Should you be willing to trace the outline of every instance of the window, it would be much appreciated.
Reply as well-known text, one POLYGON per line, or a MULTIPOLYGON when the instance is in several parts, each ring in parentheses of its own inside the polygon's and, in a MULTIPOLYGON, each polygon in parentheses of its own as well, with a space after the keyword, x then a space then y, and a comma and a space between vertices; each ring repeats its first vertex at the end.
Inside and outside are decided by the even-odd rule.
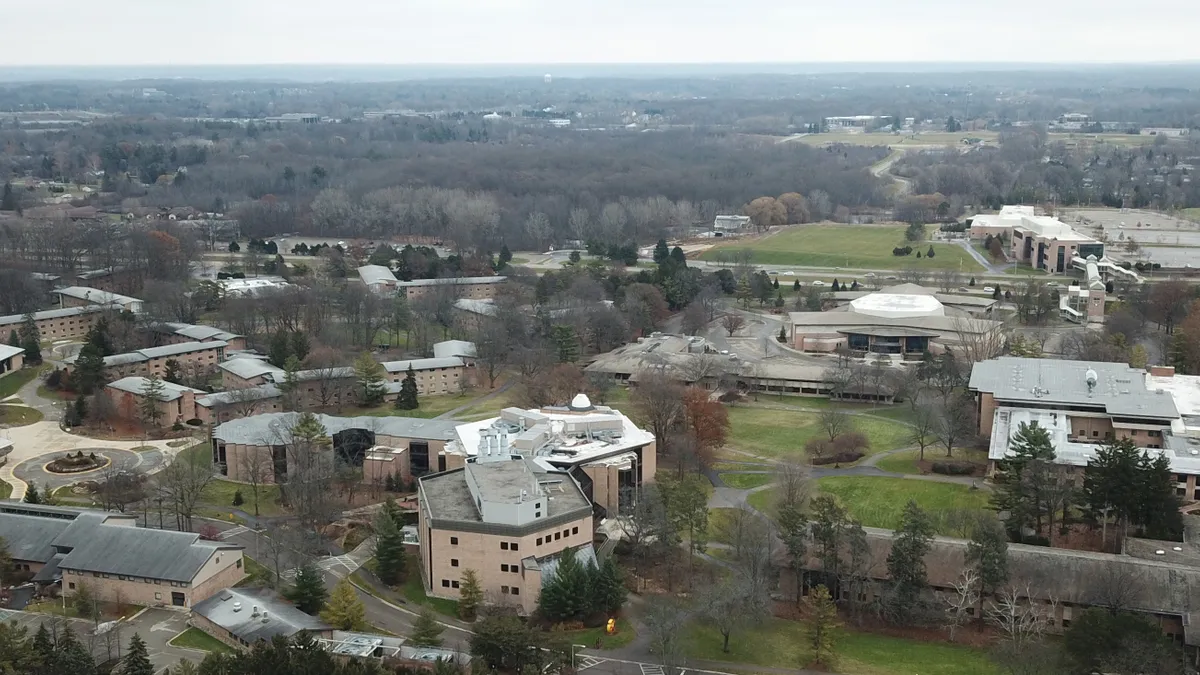
POLYGON ((242 561, 243 560, 239 559, 235 562, 235 567, 239 569, 242 567, 242 561))
POLYGON ((508 572, 509 570, 509 565, 507 564, 501 564, 500 567, 502 572, 508 572))
POLYGON ((450 581, 446 579, 442 579, 441 582, 442 587, 447 588, 451 587, 450 586, 450 581))
POLYGON ((509 543, 507 542, 501 542, 500 545, 501 550, 509 550, 509 543))
POLYGON ((150 584, 151 582, 151 580, 149 579, 143 579, 143 582, 146 584, 150 584))
POLYGON ((457 589, 459 588, 460 582, 457 580, 453 580, 451 583, 451 587, 457 589))
POLYGON ((554 540, 556 541, 560 539, 561 535, 561 533, 557 532, 555 533, 554 534, 554 540))
POLYGON ((513 542, 510 546, 510 550, 513 551, 518 551, 519 549, 519 544, 515 542, 513 542))
POLYGON ((1130 433, 1131 436, 1137 436, 1138 434, 1138 430, 1136 429, 1132 429, 1130 433))
POLYGON ((511 595, 515 595, 513 596, 519 595, 519 588, 517 587, 512 587, 511 590, 511 595))
POLYGON ((1098 437, 1099 433, 1098 430, 1093 430, 1092 432, 1092 436, 1094 437, 1098 437))
POLYGON ((1062 623, 1062 628, 1069 628, 1071 623, 1071 619, 1063 619, 1061 623, 1062 623))
MULTIPOLYGON (((536 512, 535 513, 535 518, 540 518, 542 514, 540 513, 542 512, 538 511, 536 512)), ((540 543, 540 538, 539 540, 539 545, 540 543)))
POLYGON ((509 592, 509 586, 501 586, 501 590, 502 594, 508 594, 509 592))
POLYGON ((536 541, 536 545, 540 546, 543 544, 543 540, 540 536, 536 541))
POLYGON ((450 562, 451 563, 451 567, 458 567, 459 565, 459 560, 457 559, 451 559, 450 562))
POLYGON ((453 545, 458 545, 459 542, 457 537, 452 536, 451 538, 450 536, 450 544, 453 545))
POLYGON ((162 600, 162 596, 161 592, 157 592, 153 595, 155 595, 155 600, 157 600, 161 601, 162 600))
POLYGON ((577 526, 572 528, 572 534, 574 535, 578 534, 579 529, 578 528, 577 526))
POLYGON ((75 590, 74 589, 76 588, 76 584, 74 582, 70 582, 69 585, 69 589, 75 590))

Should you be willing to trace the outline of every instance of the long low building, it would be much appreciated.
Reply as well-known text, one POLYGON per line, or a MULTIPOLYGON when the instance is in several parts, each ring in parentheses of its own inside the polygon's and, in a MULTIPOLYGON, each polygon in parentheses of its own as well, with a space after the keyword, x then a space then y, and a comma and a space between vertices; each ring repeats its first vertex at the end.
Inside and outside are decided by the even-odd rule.
MULTIPOLYGON (((160 385, 161 391, 157 393, 155 406, 158 411, 158 424, 163 427, 170 427, 176 424, 183 424, 195 418, 196 398, 207 395, 204 391, 161 380, 160 385)), ((108 383, 105 387, 105 391, 118 415, 128 419, 140 419, 143 415, 143 407, 148 397, 150 382, 148 378, 137 376, 130 376, 108 383)))
POLYGON ((138 527, 136 515, 12 502, 0 502, 0 534, 16 568, 33 573, 33 583, 41 585, 61 583, 64 596, 76 595, 85 587, 97 600, 137 605, 190 607, 223 589, 235 585, 246 576, 241 545, 201 540, 196 533, 138 527))
MULTIPOLYGON (((165 374, 167 361, 175 361, 182 367, 203 371, 214 370, 223 359, 227 344, 223 340, 209 342, 188 342, 148 348, 104 357, 105 370, 108 377, 116 379, 134 375, 147 376, 153 374, 161 376, 165 374)), ((64 360, 64 370, 68 373, 73 372, 78 355, 64 360)))
POLYGON ((460 277, 429 279, 417 279, 410 281, 397 281, 396 288, 405 294, 409 300, 416 300, 440 288, 452 287, 455 298, 478 300, 494 298, 500 285, 506 282, 507 278, 503 276, 492 276, 490 277, 460 277))
MULTIPOLYGON (((122 311, 119 307, 107 307, 95 305, 89 305, 33 312, 32 317, 41 337, 49 340, 82 338, 88 333, 97 320, 107 312, 122 311)), ((26 319, 26 315, 9 315, 0 317, 0 331, 19 330, 26 319)))
POLYGON ((59 303, 62 308, 87 306, 91 305, 116 306, 126 311, 141 313, 143 309, 143 302, 139 299, 99 289, 83 286, 72 286, 53 290, 55 294, 59 296, 59 303))
POLYGON ((822 352, 848 351, 853 354, 889 355, 901 359, 920 359, 925 352, 936 354, 962 349, 965 343, 998 336, 1002 322, 974 317, 964 312, 948 309, 930 290, 909 286, 900 286, 861 296, 850 301, 847 305, 825 312, 793 312, 789 314, 792 346, 799 351, 822 352))
POLYGON ((1067 272, 1072 266, 1074 258, 1086 259, 1090 255, 1099 259, 1104 257, 1104 244, 1092 237, 1079 232, 1056 218, 1048 216, 1037 216, 1033 206, 1006 205, 996 214, 980 214, 967 220, 971 238, 981 239, 989 235, 1001 237, 1008 242, 1009 254, 1015 260, 1028 263, 1035 268, 1057 273, 1067 272))
POLYGON ((220 341, 225 342, 229 351, 242 351, 246 349, 245 337, 225 330, 209 326, 174 322, 161 322, 151 324, 146 328, 162 341, 168 344, 180 344, 190 342, 209 342, 220 341))

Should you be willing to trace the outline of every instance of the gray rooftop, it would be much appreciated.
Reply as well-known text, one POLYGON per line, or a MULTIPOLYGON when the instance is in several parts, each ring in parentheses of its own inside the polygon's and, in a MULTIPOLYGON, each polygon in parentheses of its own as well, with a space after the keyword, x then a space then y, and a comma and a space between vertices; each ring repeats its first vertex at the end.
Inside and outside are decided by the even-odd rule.
POLYGON ((123 305, 142 302, 139 299, 119 294, 88 287, 74 286, 55 290, 54 293, 87 301, 96 304, 118 304, 123 305))
POLYGON ((217 367, 243 379, 251 379, 274 373, 282 373, 283 370, 263 360, 251 358, 235 358, 219 363, 217 367))
MULTIPOLYGON (((401 438, 432 440, 452 440, 457 421, 401 417, 375 417, 371 416, 345 417, 318 414, 315 415, 330 435, 349 429, 361 429, 371 431, 379 435, 401 438)), ((254 445, 277 444, 281 439, 285 442, 290 439, 290 430, 299 419, 299 413, 265 413, 223 423, 214 429, 213 437, 228 443, 254 445)))
POLYGON ((1021 402, 1043 406, 1050 404, 1101 408, 1109 415, 1171 419, 1180 417, 1173 398, 1169 393, 1147 390, 1145 384, 1145 372, 1121 363, 1092 362, 1010 357, 1000 358, 976 363, 972 371, 969 387, 975 391, 990 393, 1000 402, 1021 402), (1089 388, 1086 375, 1090 369, 1097 375, 1095 388, 1089 388))
MULTIPOLYGON (((64 318, 103 311, 104 308, 96 306, 74 307, 41 311, 33 313, 34 320, 43 320, 59 318, 64 318)), ((0 317, 0 326, 6 325, 19 324, 24 321, 24 315, 10 315, 0 317)))
POLYGON ((12 357, 22 353, 26 350, 22 349, 24 348, 12 346, 7 344, 0 344, 0 361, 6 360, 12 357))
MULTIPOLYGON (((106 386, 144 397, 149 382, 148 378, 136 376, 131 376, 108 383, 106 386)), ((162 390, 159 399, 164 402, 178 400, 186 391, 195 394, 206 394, 204 391, 165 381, 161 381, 162 390)))
POLYGON ((304 613, 269 589, 249 589, 227 588, 194 605, 192 611, 228 631, 240 639, 252 644, 260 640, 268 641, 277 636, 290 637, 302 631, 325 632, 333 628, 317 618, 304 613))
POLYGON ((1001 322, 984 319, 969 318, 964 316, 945 316, 885 317, 860 313, 851 310, 847 308, 821 312, 789 312, 789 319, 793 326, 800 326, 808 328, 827 328, 835 332, 842 332, 858 327, 876 327, 909 328, 921 331, 932 331, 947 337, 954 337, 961 331, 965 332, 982 333, 997 329, 1001 326, 1001 322))
POLYGON ((189 338, 194 341, 217 340, 228 340, 242 336, 221 329, 209 326, 172 322, 165 322, 152 325, 152 329, 189 338))
POLYGON ((461 340, 447 340, 433 344, 433 352, 435 358, 457 357, 473 357, 477 356, 477 351, 476 346, 473 342, 461 340))
POLYGON ((504 462, 470 463, 466 467, 419 478, 420 501, 432 519, 444 525, 477 523, 511 530, 546 527, 552 519, 566 516, 579 517, 580 512, 591 510, 591 504, 577 483, 565 472, 545 471, 529 459, 504 462), (546 518, 534 521, 520 528, 484 522, 467 482, 466 473, 469 469, 480 490, 493 500, 500 501, 522 485, 526 485, 531 470, 539 483, 547 484, 548 510, 546 518))
POLYGON ((390 283, 396 283, 397 279, 389 267, 378 265, 365 265, 356 269, 363 283, 367 284, 390 283))
POLYGON ((505 281, 507 277, 501 276, 488 276, 484 277, 461 277, 426 279, 415 279, 411 281, 399 281, 397 286, 402 287, 424 286, 449 285, 500 283, 505 281))
POLYGON ((437 368, 448 368, 461 367, 465 365, 464 361, 460 358, 456 357, 444 357, 442 358, 426 358, 396 361, 383 362, 382 364, 387 372, 391 373, 395 373, 407 371, 411 365, 414 371, 426 370, 437 368))
POLYGON ((41 518, 43 517, 0 513, 0 534, 11 557, 16 560, 27 561, 48 562, 54 554, 53 540, 71 524, 71 520, 41 518))
MULTIPOLYGON (((146 361, 156 358, 161 358, 226 347, 227 343, 223 341, 212 341, 208 342, 189 342, 153 347, 125 353, 108 356, 103 359, 106 367, 146 361)), ((77 360, 78 355, 63 360, 67 363, 73 363, 77 360)))
POLYGON ((283 396, 281 390, 275 384, 265 384, 256 386, 213 393, 195 398, 197 405, 208 408, 218 405, 222 405, 234 403, 246 403, 283 396))

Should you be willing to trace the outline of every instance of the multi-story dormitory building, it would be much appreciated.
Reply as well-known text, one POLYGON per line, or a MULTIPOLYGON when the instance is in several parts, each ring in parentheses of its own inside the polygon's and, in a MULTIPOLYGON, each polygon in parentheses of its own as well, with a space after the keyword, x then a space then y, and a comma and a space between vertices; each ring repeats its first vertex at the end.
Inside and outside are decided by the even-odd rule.
MULTIPOLYGON (((84 337, 104 312, 119 312, 121 308, 91 305, 33 312, 33 319, 43 340, 75 339, 84 337)), ((19 330, 25 319, 25 315, 0 316, 0 330, 6 339, 10 331, 19 330)))

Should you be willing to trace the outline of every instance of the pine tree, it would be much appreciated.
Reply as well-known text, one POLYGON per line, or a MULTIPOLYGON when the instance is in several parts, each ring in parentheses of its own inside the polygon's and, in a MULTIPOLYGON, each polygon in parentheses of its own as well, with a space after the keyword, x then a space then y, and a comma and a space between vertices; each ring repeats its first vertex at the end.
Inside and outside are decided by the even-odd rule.
POLYGON ((299 331, 294 331, 290 337, 290 349, 291 353, 287 360, 285 358, 285 365, 288 359, 294 358, 302 362, 307 356, 311 350, 311 345, 307 335, 303 332, 299 331))
POLYGON ((175 359, 170 359, 165 362, 164 369, 163 380, 175 384, 183 384, 183 375, 180 363, 175 359))
MULTIPOLYGON (((813 591, 810 598, 809 643, 813 661, 827 667, 831 666, 835 657, 835 632, 839 624, 837 618, 837 610, 829 591, 824 585, 818 585, 813 591)), ((809 664, 800 664, 803 668, 809 664)))
POLYGON ((778 337, 778 341, 782 343, 787 341, 787 331, 786 326, 781 326, 780 331, 778 337))
POLYGON ((72 377, 74 388, 79 394, 90 395, 104 383, 105 371, 104 357, 100 351, 95 345, 89 343, 84 345, 77 356, 72 377))
POLYGON ((777 275, 776 277, 772 279, 772 288, 777 291, 780 287, 779 281, 777 275))
POLYGON ((798 293, 801 289, 801 284, 799 280, 800 279, 795 279, 793 283, 793 291, 798 293))
POLYGON ((419 404, 417 386, 414 370, 410 364, 405 376, 401 383, 401 388, 394 404, 396 409, 401 410, 418 410, 419 404))
POLYGON ((496 269, 499 270, 507 266, 512 260, 513 256, 509 248, 505 242, 501 247, 498 258, 496 269))
POLYGON ((236 489, 234 494, 232 498, 231 505, 236 507, 244 504, 244 497, 240 489, 236 489))
POLYGON ((398 585, 404 581, 406 570, 406 551, 400 526, 387 505, 394 503, 389 496, 384 508, 376 516, 374 524, 376 538, 375 555, 377 566, 377 574, 381 581, 390 586, 398 585))
POLYGON ((413 626, 407 644, 428 647, 436 647, 442 644, 441 634, 445 630, 436 620, 431 608, 423 605, 413 626))
POLYGON ((553 576, 544 582, 538 601, 538 614, 551 622, 582 620, 589 612, 589 577, 587 567, 577 559, 574 548, 567 548, 562 551, 553 576))
POLYGON ((14 347, 21 347, 21 341, 17 331, 14 328, 10 333, 7 344, 14 347))
POLYGON ((291 347, 288 335, 283 330, 278 330, 271 336, 268 347, 268 362, 277 367, 283 367, 291 356, 291 347))
POLYGON ((96 675, 96 669, 94 659, 85 647, 79 641, 71 628, 67 627, 58 639, 51 661, 52 666, 50 672, 55 674, 86 675, 96 675))
POLYGON ((995 477, 997 487, 992 498, 994 508, 998 511, 1010 513, 1005 523, 1010 535, 1019 541, 1023 538, 1025 530, 1031 528, 1040 536, 1043 517, 1048 511, 1046 495, 1051 479, 1050 475, 1055 457, 1053 445, 1048 430, 1035 423, 1031 424, 1021 423, 1009 443, 1009 453, 1003 463, 1004 470, 995 477))
POLYGON ((141 399, 138 404, 139 419, 146 428, 157 428, 164 414, 160 406, 165 396, 165 388, 162 380, 156 373, 152 373, 145 380, 141 399))
POLYGON ((112 355, 115 351, 110 335, 110 330, 107 317, 101 316, 97 321, 89 330, 85 338, 85 342, 93 345, 100 350, 101 355, 106 356, 112 355))
POLYGON ((23 500, 24 503, 35 504, 41 504, 42 502, 39 492, 36 485, 32 483, 29 483, 23 500))
POLYGON ((150 661, 146 644, 137 633, 134 633, 125 654, 122 658, 122 662, 120 671, 121 675, 154 675, 155 670, 150 661))
POLYGON ((42 358, 40 348, 41 337, 33 313, 30 312, 24 315, 23 323, 20 330, 21 346, 25 351, 23 358, 24 364, 36 365, 42 363, 42 358))
POLYGON ((290 356, 284 365, 283 381, 279 386, 282 397, 282 406, 285 410, 294 411, 298 406, 298 394, 299 383, 297 374, 301 367, 300 361, 294 356, 290 356))
POLYGON ((614 559, 611 555, 599 568, 593 567, 588 568, 591 578, 591 600, 589 613, 595 613, 602 612, 610 616, 618 612, 624 604, 627 596, 621 572, 614 559))
POLYGON ((554 325, 551 329, 551 338, 559 363, 572 363, 579 358, 579 340, 574 328, 568 325, 554 325))
POLYGON ((855 291, 859 290, 859 284, 857 280, 854 280, 850 288, 851 291, 855 291))
POLYGON ((653 261, 657 264, 661 264, 668 260, 670 254, 670 250, 665 240, 661 238, 656 243, 653 253, 653 261))
POLYGON ((743 304, 744 308, 748 309, 751 301, 754 295, 749 279, 744 275, 738 280, 735 291, 735 295, 738 301, 743 304))
POLYGON ((931 244, 926 254, 926 257, 931 259, 935 257, 935 251, 932 244, 931 244))
POLYGON ((920 593, 927 584, 925 557, 930 550, 934 534, 934 529, 928 514, 917 505, 915 501, 910 500, 906 505, 887 560, 887 568, 893 584, 890 609, 894 617, 903 617, 914 608, 920 593))
POLYGON ((839 282, 839 280, 835 278, 832 283, 831 290, 833 292, 839 292, 841 289, 839 282))
POLYGON ((352 631, 366 629, 365 609, 361 601, 357 596, 354 588, 347 579, 342 579, 335 587, 325 608, 319 616, 337 630, 352 631))
POLYGON ((1003 526, 993 517, 981 521, 974 530, 966 555, 966 561, 977 573, 979 580, 979 605, 976 616, 982 617, 982 603, 985 595, 990 595, 1005 585, 1008 579, 1008 541, 1003 526))
POLYGON ((353 364, 358 388, 359 404, 365 407, 373 407, 382 403, 386 392, 385 376, 386 372, 383 366, 371 356, 369 352, 363 351, 353 364))
POLYGON ((48 670, 48 666, 51 662, 54 656, 54 645, 53 640, 47 626, 47 622, 41 622, 32 640, 32 650, 36 661, 44 667, 38 673, 48 670))
POLYGON ((297 572, 293 586, 287 594, 287 598, 295 604, 298 609, 310 615, 317 615, 322 611, 328 596, 321 571, 316 565, 310 561, 304 563, 297 572))
POLYGON ((240 253, 241 248, 237 241, 231 241, 228 247, 228 251, 231 253, 240 253))
POLYGON ((472 569, 467 569, 462 573, 458 606, 459 618, 465 621, 475 621, 479 608, 483 601, 483 592, 476 572, 472 569))
POLYGON ((19 204, 12 186, 11 182, 5 182, 3 189, 3 194, 0 198, 0 211, 19 211, 19 204))

